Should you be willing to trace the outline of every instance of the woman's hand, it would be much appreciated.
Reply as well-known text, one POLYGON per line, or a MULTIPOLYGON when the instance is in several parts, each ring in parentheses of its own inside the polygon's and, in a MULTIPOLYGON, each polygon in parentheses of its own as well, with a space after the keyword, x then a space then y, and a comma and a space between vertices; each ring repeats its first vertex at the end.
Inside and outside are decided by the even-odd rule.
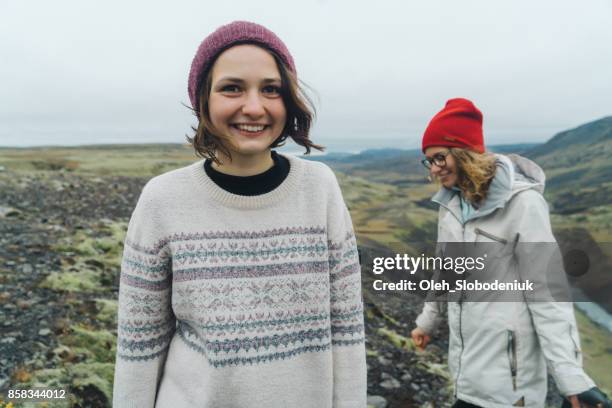
POLYGON ((581 408, 581 405, 576 395, 571 395, 573 396, 569 396, 566 398, 570 401, 572 408, 581 408))
POLYGON ((422 329, 418 327, 412 330, 411 335, 414 344, 419 351, 423 351, 431 339, 431 337, 422 329))

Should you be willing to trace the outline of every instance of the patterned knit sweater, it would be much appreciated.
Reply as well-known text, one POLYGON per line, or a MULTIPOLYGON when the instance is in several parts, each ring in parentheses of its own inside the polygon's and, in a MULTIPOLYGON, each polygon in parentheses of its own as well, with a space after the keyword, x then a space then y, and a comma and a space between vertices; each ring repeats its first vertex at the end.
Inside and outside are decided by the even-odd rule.
POLYGON ((251 407, 366 407, 366 371, 360 273, 357 250, 351 220, 334 175, 326 165, 288 156, 291 171, 281 185, 269 193, 256 196, 238 196, 221 189, 204 173, 202 161, 154 178, 145 185, 130 221, 124 248, 119 295, 118 335, 113 404, 114 408, 251 407))

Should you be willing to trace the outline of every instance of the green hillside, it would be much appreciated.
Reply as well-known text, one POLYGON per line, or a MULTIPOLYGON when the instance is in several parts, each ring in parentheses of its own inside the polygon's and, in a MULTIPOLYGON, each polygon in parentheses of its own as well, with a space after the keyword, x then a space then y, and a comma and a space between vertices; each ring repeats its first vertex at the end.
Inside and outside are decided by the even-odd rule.
POLYGON ((588 211, 594 207, 603 206, 609 206, 612 202, 612 161, 610 157, 612 153, 612 115, 580 126, 574 129, 562 132, 554 136, 546 143, 532 149, 525 155, 535 161, 546 171, 547 179, 547 198, 552 205, 553 211, 560 214, 574 214, 588 211))
POLYGON ((554 136, 547 142, 532 149, 528 153, 529 157, 538 158, 546 161, 552 159, 557 155, 561 155, 568 159, 573 159, 573 164, 577 164, 576 160, 586 157, 578 153, 573 149, 580 149, 585 153, 589 152, 591 153, 596 152, 594 149, 604 143, 612 141, 612 115, 598 120, 584 124, 573 129, 561 132, 554 136))

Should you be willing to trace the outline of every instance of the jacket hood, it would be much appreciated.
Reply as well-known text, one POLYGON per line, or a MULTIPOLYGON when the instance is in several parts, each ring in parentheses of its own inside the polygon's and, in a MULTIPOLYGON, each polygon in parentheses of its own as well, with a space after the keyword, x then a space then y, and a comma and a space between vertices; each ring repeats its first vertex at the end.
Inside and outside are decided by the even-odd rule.
POLYGON ((513 174, 513 183, 512 190, 518 192, 527 189, 534 189, 542 194, 544 193, 546 177, 544 172, 541 167, 531 160, 516 154, 510 154, 506 156, 498 155, 498 159, 503 158, 509 159, 512 165, 513 174))

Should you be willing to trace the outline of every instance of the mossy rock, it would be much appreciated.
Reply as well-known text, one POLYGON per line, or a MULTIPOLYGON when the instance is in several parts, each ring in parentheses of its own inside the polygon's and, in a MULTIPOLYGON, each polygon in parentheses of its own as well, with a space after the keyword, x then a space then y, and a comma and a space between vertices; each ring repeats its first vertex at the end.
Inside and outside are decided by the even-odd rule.
POLYGON ((80 255, 89 256, 94 256, 98 255, 98 251, 96 249, 95 241, 87 237, 83 237, 83 239, 77 240, 78 242, 74 247, 75 251, 80 255))
POLYGON ((77 325, 71 326, 71 333, 61 337, 61 343, 70 346, 77 355, 85 355, 89 361, 100 363, 110 363, 114 362, 116 351, 116 337, 109 330, 93 330, 77 325))
POLYGON ((114 363, 80 363, 68 367, 72 378, 72 382, 71 389, 76 395, 82 406, 111 406, 114 374, 114 363))
POLYGON ((401 324, 395 319, 391 316, 386 313, 374 302, 370 301, 371 306, 366 309, 365 314, 367 320, 371 321, 377 318, 381 318, 394 325, 394 326, 401 327, 401 324))
POLYGON ((46 277, 40 284, 40 287, 58 291, 75 292, 98 292, 104 288, 100 285, 100 273, 86 269, 81 271, 67 271, 53 272, 46 277))
POLYGON ((109 223, 108 229, 109 229, 114 240, 121 242, 123 242, 127 231, 128 223, 123 221, 119 221, 121 222, 114 222, 110 224, 109 223))
POLYGON ((52 369, 46 369, 38 370, 34 372, 31 379, 28 383, 29 386, 34 387, 65 388, 67 383, 69 382, 69 376, 67 370, 63 368, 56 368, 52 369))
POLYGON ((34 372, 31 380, 21 386, 25 388, 41 387, 48 388, 63 389, 67 390, 67 399, 52 401, 47 403, 33 402, 27 402, 22 405, 15 405, 15 407, 30 408, 38 408, 42 407, 53 408, 66 408, 75 406, 88 407, 111 407, 114 373, 114 363, 83 362, 85 363, 69 364, 63 368, 38 370, 34 372))
POLYGON ((123 250, 123 243, 127 229, 127 222, 112 222, 97 231, 78 232, 74 235, 53 246, 54 250, 64 253, 74 253, 85 258, 92 258, 100 262, 109 267, 119 267, 123 250))
POLYGON ((63 389, 67 391, 66 399, 61 400, 49 401, 48 403, 34 402, 25 402, 14 407, 23 408, 39 408, 43 407, 52 408, 65 408, 72 407, 75 401, 68 388, 71 381, 70 375, 68 370, 64 368, 56 368, 52 369, 45 369, 34 371, 32 374, 32 378, 26 383, 20 384, 14 388, 30 389, 35 387, 59 389, 63 389))
POLYGON ((411 339, 407 337, 401 335, 390 329, 384 327, 378 329, 377 333, 385 338, 396 347, 401 349, 408 350, 414 350, 414 346, 411 339))
POLYGON ((102 322, 108 324, 112 326, 117 326, 118 300, 98 298, 100 299, 95 299, 96 305, 98 309, 97 319, 102 322))
POLYGON ((452 386, 451 375, 447 364, 443 363, 427 363, 425 366, 427 371, 432 374, 443 378, 448 381, 449 386, 452 386))
POLYGON ((127 223, 107 220, 101 228, 80 231, 56 244, 51 248, 62 254, 62 271, 52 273, 41 283, 41 287, 67 292, 96 292, 109 291, 113 284, 117 281, 123 253, 123 243, 127 229, 127 223))

